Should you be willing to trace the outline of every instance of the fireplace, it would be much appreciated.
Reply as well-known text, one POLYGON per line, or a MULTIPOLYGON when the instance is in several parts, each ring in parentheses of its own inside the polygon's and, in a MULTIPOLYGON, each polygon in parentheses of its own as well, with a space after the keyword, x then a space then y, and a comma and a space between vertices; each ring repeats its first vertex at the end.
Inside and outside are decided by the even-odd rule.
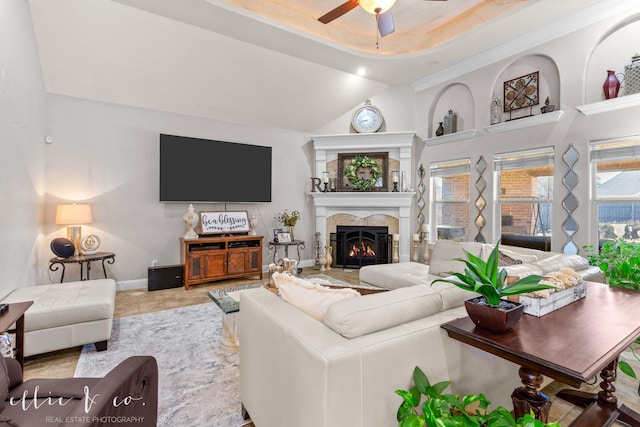
MULTIPOLYGON (((315 231, 321 234, 323 243, 333 247, 334 263, 336 262, 336 243, 334 238, 337 230, 337 225, 388 226, 388 234, 399 234, 398 253, 400 262, 406 262, 410 260, 412 224, 415 220, 415 191, 383 192, 350 192, 346 191, 324 192, 312 190, 308 194, 313 200, 315 211, 315 231), (353 219, 342 222, 335 223, 332 218, 341 215, 349 215, 353 219), (382 215, 388 218, 382 223, 376 219, 382 215), (388 221, 389 217, 394 219, 395 223, 388 221)), ((341 153, 387 152, 389 162, 393 162, 399 172, 406 172, 407 177, 416 176, 412 172, 414 144, 416 137, 415 132, 380 132, 378 133, 330 135, 313 136, 314 156, 315 165, 314 170, 314 177, 323 177, 325 172, 338 172, 338 158, 341 153)), ((409 186, 418 184, 415 182, 409 182, 409 186)), ((387 262, 391 262, 391 256, 387 256, 387 262)), ((388 250, 393 245, 387 243, 388 250)))
POLYGON ((338 267, 359 268, 366 265, 379 264, 384 264, 389 262, 391 245, 390 241, 391 236, 388 232, 388 227, 380 226, 342 226, 338 225, 335 233, 331 233, 331 238, 332 244, 335 248, 334 262, 334 266, 338 267))

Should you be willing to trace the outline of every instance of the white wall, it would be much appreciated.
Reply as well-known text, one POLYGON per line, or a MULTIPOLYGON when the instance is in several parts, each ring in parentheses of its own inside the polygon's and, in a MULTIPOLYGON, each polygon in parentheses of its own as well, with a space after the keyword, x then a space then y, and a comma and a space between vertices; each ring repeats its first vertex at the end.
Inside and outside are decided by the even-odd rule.
MULTIPOLYGON (((268 146, 273 146, 273 186, 272 203, 246 204, 194 204, 196 210, 247 210, 259 219, 257 232, 270 238, 273 228, 282 228, 272 217, 284 208, 301 210, 303 219, 296 227, 296 237, 311 242, 313 219, 304 193, 310 189, 311 160, 305 146, 310 136, 301 133, 279 129, 247 126, 57 95, 48 95, 47 130, 54 142, 46 147, 47 168, 46 227, 46 240, 67 235, 64 227, 55 225, 55 204, 73 201, 85 201, 91 204, 94 223, 83 227, 83 235, 94 233, 102 240, 99 250, 116 252, 116 262, 108 267, 109 275, 118 281, 145 280, 151 260, 158 260, 161 265, 179 264, 179 239, 186 231, 182 217, 188 204, 159 203, 159 134, 163 133, 268 146)), ((308 244, 302 258, 311 258, 312 245, 308 244)), ((79 274, 68 267, 66 282, 79 274)), ((43 259, 51 255, 48 247, 43 245, 43 259)), ((50 273, 52 281, 58 281, 60 273, 50 273)), ((266 238, 263 264, 267 263, 266 238)), ((38 268, 47 270, 44 262, 38 268)), ((238 174, 251 174, 248 169, 238 174)), ((216 167, 214 158, 211 167, 216 167)))
MULTIPOLYGON (((499 208, 494 202, 492 154, 548 146, 555 147, 555 188, 553 208, 552 250, 559 250, 567 240, 560 226, 567 216, 560 202, 567 194, 561 178, 568 171, 562 160, 562 155, 571 143, 581 154, 575 167, 580 179, 575 192, 580 204, 574 216, 580 227, 575 239, 578 247, 595 243, 595 214, 590 203, 589 156, 588 149, 589 141, 640 134, 640 107, 636 107, 587 116, 576 110, 577 106, 603 100, 602 86, 609 68, 621 72, 637 48, 630 40, 640 40, 640 18, 624 16, 609 20, 529 50, 417 93, 415 124, 421 139, 433 136, 430 120, 431 106, 441 104, 442 87, 461 83, 470 89, 475 115, 472 119, 465 122, 465 129, 476 129, 481 133, 473 139, 426 147, 420 160, 427 167, 430 162, 470 158, 472 167, 471 181, 472 185, 471 200, 475 200, 477 193, 473 185, 478 177, 474 165, 482 154, 490 165, 485 176, 489 184, 484 194, 488 204, 483 213, 488 222, 484 235, 488 241, 495 241, 499 236, 499 208), (552 92, 559 90, 561 95, 555 99, 551 97, 550 101, 565 112, 558 122, 501 133, 489 133, 482 128, 489 125, 489 106, 495 96, 494 87, 501 87, 503 81, 522 75, 523 64, 529 65, 529 72, 538 70, 537 66, 550 71, 541 75, 541 79, 553 79, 555 74, 560 82, 541 82, 541 91, 545 86, 552 92), (555 62, 558 72, 554 73, 548 60, 555 62)), ((453 96, 445 100, 457 110, 466 109, 467 98, 460 99, 453 96)), ((541 93, 541 104, 533 109, 537 115, 544 102, 545 93, 541 93)), ((477 210, 471 206, 471 223, 476 218, 477 210)), ((469 235, 472 239, 478 233, 474 225, 469 235)))
POLYGON ((37 250, 43 243, 40 233, 41 211, 41 202, 44 191, 43 171, 44 127, 44 110, 46 99, 43 86, 39 61, 34 38, 28 1, 0 0, 0 233, 3 249, 0 258, 0 296, 5 295, 15 288, 36 283, 39 279, 37 272, 37 250))

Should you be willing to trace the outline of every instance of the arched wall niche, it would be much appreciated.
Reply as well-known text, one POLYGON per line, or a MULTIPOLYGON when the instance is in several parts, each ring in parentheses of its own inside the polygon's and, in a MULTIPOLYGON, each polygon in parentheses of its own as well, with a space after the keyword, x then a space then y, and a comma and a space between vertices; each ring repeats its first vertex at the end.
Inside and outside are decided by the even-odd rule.
POLYGON ((620 22, 605 33, 595 45, 589 55, 584 78, 584 102, 588 104, 605 100, 602 86, 607 75, 607 70, 614 70, 623 84, 618 96, 624 96, 624 83, 623 79, 624 67, 631 63, 631 57, 640 52, 640 47, 637 42, 640 38, 640 16, 636 15, 620 22))
POLYGON ((457 132, 474 128, 475 122, 475 105, 471 91, 467 85, 460 83, 454 83, 445 87, 435 96, 429 112, 428 121, 428 131, 429 137, 436 137, 435 133, 439 125, 443 120, 445 115, 451 110, 457 114, 457 132))
MULTIPOLYGON (((553 59, 545 55, 539 54, 530 54, 517 59, 507 66, 504 69, 497 77, 494 83, 492 92, 490 97, 487 101, 487 106, 497 97, 502 104, 502 108, 504 108, 504 82, 538 71, 539 73, 538 93, 539 97, 539 104, 533 107, 533 109, 525 108, 511 112, 511 118, 514 119, 529 116, 530 114, 537 115, 541 114, 540 108, 544 106, 546 98, 549 97, 550 104, 555 106, 555 110, 559 110, 561 105, 560 77, 557 65, 553 59)), ((509 113, 503 113, 502 122, 509 120, 509 113)), ((488 114, 485 122, 489 121, 488 114)))

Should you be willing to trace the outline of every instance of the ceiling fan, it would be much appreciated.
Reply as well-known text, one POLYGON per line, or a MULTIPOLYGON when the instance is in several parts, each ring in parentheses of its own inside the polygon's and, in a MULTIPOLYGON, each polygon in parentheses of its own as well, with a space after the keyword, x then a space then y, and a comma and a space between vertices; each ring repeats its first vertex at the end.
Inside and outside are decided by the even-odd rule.
MULTIPOLYGON (((396 0, 349 0, 317 19, 325 25, 340 17, 355 8, 359 5, 367 12, 375 15, 379 33, 381 37, 391 34, 395 30, 393 18, 391 11, 391 7, 395 4, 396 0)), ((446 0, 428 0, 431 1, 448 1, 446 0)))

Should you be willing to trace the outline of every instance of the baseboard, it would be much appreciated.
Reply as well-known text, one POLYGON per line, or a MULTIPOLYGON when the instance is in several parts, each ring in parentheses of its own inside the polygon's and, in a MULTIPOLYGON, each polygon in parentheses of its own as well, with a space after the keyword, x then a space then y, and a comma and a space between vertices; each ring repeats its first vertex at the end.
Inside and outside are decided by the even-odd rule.
POLYGON ((138 289, 147 289, 147 278, 143 279, 139 279, 117 282, 116 287, 116 291, 122 291, 138 289))

